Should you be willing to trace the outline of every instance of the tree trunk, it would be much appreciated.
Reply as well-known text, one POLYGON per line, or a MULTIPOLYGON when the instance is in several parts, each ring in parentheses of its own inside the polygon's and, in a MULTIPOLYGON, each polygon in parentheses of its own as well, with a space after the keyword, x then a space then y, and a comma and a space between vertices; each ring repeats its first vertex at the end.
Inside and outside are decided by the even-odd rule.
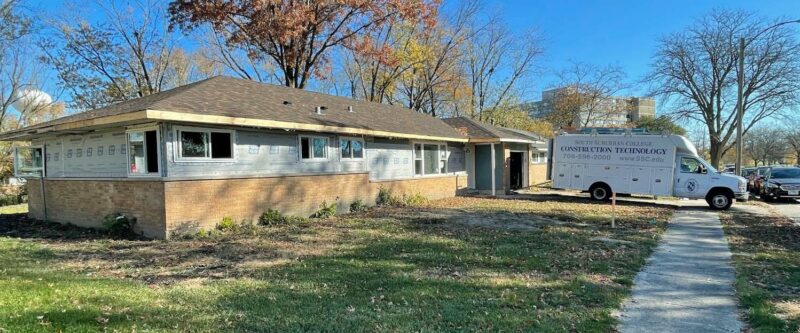
POLYGON ((710 162, 714 168, 719 169, 719 164, 722 157, 722 154, 724 150, 721 142, 714 135, 710 135, 710 144, 709 148, 711 161, 710 162))

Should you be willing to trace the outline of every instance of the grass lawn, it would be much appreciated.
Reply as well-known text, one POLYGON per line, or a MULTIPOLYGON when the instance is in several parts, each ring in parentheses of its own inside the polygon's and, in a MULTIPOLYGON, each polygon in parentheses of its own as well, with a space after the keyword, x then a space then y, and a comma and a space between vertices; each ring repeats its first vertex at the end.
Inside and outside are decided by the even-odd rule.
POLYGON ((111 240, 100 234, 71 227, 26 221, 21 215, 0 215, 0 332, 167 331, 219 332, 224 331, 424 331, 611 331, 616 323, 612 315, 627 295, 633 278, 651 251, 673 210, 667 206, 625 203, 618 205, 618 229, 608 227, 609 205, 568 198, 551 201, 452 198, 410 208, 379 208, 368 212, 300 224, 253 228, 248 232, 230 233, 211 239, 192 239, 167 241, 111 240))
POLYGON ((796 226, 786 217, 777 215, 769 216, 754 215, 742 212, 721 213, 721 216, 733 255, 733 263, 737 272, 736 287, 741 304, 746 310, 746 319, 755 332, 798 332, 800 328, 800 227, 796 226))
POLYGON ((0 214, 18 214, 27 213, 28 209, 28 205, 27 203, 23 203, 23 204, 0 206, 0 214))

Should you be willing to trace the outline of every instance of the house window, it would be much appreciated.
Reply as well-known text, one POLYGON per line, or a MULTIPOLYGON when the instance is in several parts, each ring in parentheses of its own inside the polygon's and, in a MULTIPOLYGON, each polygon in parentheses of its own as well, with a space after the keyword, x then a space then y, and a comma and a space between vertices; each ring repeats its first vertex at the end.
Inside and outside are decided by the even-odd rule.
POLYGON ((414 144, 414 174, 417 175, 421 175, 423 174, 422 169, 423 164, 422 149, 422 145, 420 144, 414 144))
POLYGON ((15 149, 14 159, 15 173, 16 177, 33 176, 44 176, 44 166, 43 149, 40 147, 19 147, 15 149))
POLYGON ((76 158, 81 158, 83 155, 83 150, 82 148, 78 148, 77 150, 76 148, 76 158))
POLYGON ((448 158, 447 153, 447 146, 445 145, 440 145, 439 148, 439 155, 440 153, 439 162, 439 168, 440 172, 438 172, 443 174, 447 172, 447 162, 448 158))
POLYGON ((362 139, 348 138, 340 138, 341 159, 362 159, 364 154, 363 149, 364 145, 362 139))
MULTIPOLYGON (((155 174, 159 173, 159 160, 158 137, 156 129, 148 131, 134 131, 128 133, 129 159, 130 167, 128 172, 132 175, 142 175, 155 174)), ((121 153, 125 149, 121 148, 121 153)))
POLYGON ((187 160, 216 160, 233 159, 234 146, 233 137, 233 132, 224 130, 213 130, 191 129, 180 129, 176 130, 179 145, 178 150, 178 159, 187 160))
POLYGON ((421 175, 442 174, 447 172, 447 150, 446 145, 430 144, 424 144, 416 143, 414 146, 414 175, 421 175))
POLYGON ((111 156, 115 154, 115 145, 109 145, 108 151, 108 155, 111 156))
POLYGON ((87 148, 86 151, 86 157, 91 157, 93 153, 93 148, 87 148))
POLYGON ((104 154, 104 146, 98 146, 97 149, 97 156, 103 156, 104 154))
POLYGON ((305 160, 320 159, 327 159, 327 154, 328 138, 322 137, 300 136, 300 154, 301 159, 305 160))

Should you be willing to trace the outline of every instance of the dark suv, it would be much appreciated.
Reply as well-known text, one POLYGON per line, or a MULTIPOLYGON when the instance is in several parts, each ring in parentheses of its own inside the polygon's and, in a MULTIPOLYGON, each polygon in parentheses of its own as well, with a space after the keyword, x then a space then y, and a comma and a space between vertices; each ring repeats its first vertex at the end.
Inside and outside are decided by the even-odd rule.
POLYGON ((766 201, 770 201, 785 198, 800 198, 800 168, 794 167, 775 167, 770 169, 770 170, 766 176, 761 187, 761 197, 766 201))

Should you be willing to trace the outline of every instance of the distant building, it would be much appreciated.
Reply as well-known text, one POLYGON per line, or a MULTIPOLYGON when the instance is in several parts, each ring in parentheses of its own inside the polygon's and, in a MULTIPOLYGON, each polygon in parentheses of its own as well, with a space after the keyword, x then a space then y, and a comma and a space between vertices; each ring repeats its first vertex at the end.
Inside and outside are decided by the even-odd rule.
MULTIPOLYGON (((590 127, 622 127, 631 122, 639 120, 643 116, 648 116, 655 117, 656 111, 656 104, 654 99, 637 97, 611 97, 600 101, 598 107, 592 112, 589 110, 582 111, 575 120, 576 125, 590 127)), ((570 87, 562 87, 543 91, 541 101, 537 101, 525 104, 523 106, 532 118, 547 118, 554 110, 556 101, 559 95, 567 89, 573 89, 570 87)))

